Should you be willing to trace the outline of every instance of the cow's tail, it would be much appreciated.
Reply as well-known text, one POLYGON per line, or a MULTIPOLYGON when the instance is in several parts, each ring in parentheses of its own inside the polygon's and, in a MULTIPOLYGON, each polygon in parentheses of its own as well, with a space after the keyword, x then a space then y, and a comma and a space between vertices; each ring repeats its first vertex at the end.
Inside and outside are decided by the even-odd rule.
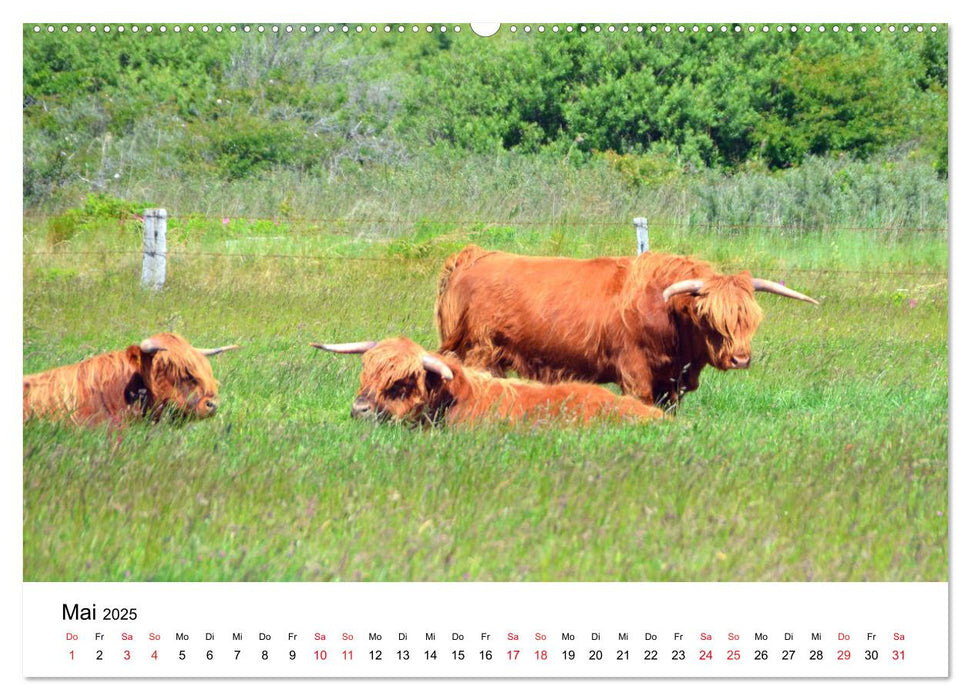
POLYGON ((468 266, 488 252, 475 245, 468 245, 463 250, 448 257, 439 276, 437 297, 435 307, 435 318, 440 344, 443 348, 448 339, 453 337, 460 323, 461 313, 458 302, 449 292, 450 283, 454 274, 458 268, 468 266))
POLYGON ((444 294, 447 289, 453 273, 461 266, 468 266, 488 252, 476 245, 469 245, 460 251, 448 257, 445 262, 439 277, 438 292, 439 299, 444 294))

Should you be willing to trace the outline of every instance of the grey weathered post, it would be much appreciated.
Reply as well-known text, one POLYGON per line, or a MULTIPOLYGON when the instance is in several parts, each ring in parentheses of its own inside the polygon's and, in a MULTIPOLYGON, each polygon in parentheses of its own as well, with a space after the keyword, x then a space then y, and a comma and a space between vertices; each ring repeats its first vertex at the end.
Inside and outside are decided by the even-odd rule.
POLYGON ((143 266, 141 282, 143 288, 150 288, 154 290, 161 290, 165 282, 166 270, 166 253, 167 211, 163 209, 149 209, 144 212, 144 247, 143 266))
POLYGON ((632 220, 635 226, 637 242, 637 254, 639 255, 649 250, 649 239, 647 218, 639 217, 632 220))

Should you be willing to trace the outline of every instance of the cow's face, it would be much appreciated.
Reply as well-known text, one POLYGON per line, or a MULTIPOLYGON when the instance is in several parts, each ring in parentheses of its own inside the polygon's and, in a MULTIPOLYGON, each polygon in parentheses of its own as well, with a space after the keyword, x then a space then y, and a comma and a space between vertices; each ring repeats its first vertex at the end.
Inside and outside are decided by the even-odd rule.
POLYGON ((168 405, 182 415, 192 418, 203 418, 212 416, 219 407, 218 383, 214 378, 208 356, 231 348, 220 348, 212 350, 202 350, 194 348, 183 337, 170 333, 162 333, 151 337, 138 346, 129 347, 129 355, 134 347, 141 353, 142 375, 157 412, 168 405))
POLYGON ((765 292, 818 305, 819 301, 786 287, 781 283, 753 277, 746 271, 735 275, 714 275, 705 279, 685 279, 670 285, 663 291, 663 300, 668 302, 683 295, 690 295, 695 298, 684 307, 701 334, 712 365, 723 370, 748 368, 751 363, 751 341, 764 315, 754 298, 754 291, 765 292))
POLYGON ((425 404, 425 398, 420 388, 423 378, 418 374, 409 374, 397 378, 389 384, 382 384, 380 388, 362 382, 361 388, 352 405, 351 416, 355 418, 384 420, 388 419, 416 421, 421 417, 425 404))
POLYGON ((407 338, 392 338, 381 342, 362 356, 363 364, 360 389, 352 407, 352 416, 358 418, 371 417, 418 422, 426 418, 431 419, 443 382, 452 378, 449 369, 438 366, 441 362, 421 346, 407 338))
POLYGON ((752 339, 763 317, 762 309, 755 300, 751 276, 747 272, 736 275, 715 276, 705 281, 695 299, 695 309, 697 314, 699 329, 703 336, 710 363, 720 370, 746 369, 751 365, 752 339))
POLYGON ((351 413, 353 418, 385 420, 390 419, 417 423, 434 420, 437 412, 442 406, 446 383, 453 379, 453 374, 442 358, 429 352, 408 338, 400 337, 387 339, 378 343, 371 342, 336 345, 312 344, 316 347, 333 352, 361 354, 363 363, 359 391, 353 403, 351 413))

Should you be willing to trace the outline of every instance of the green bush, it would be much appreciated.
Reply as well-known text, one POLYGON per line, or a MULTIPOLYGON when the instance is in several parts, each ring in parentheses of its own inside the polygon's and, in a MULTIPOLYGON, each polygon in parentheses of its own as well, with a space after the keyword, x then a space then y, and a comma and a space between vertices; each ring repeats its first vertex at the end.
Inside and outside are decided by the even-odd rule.
POLYGON ((103 193, 88 193, 80 207, 71 208, 59 215, 53 216, 47 221, 46 236, 49 245, 54 246, 64 243, 80 232, 106 228, 106 224, 116 227, 121 234, 140 228, 139 218, 146 208, 151 208, 150 204, 125 200, 103 193))
POLYGON ((652 153, 642 155, 632 154, 620 154, 610 150, 603 152, 595 152, 596 156, 603 158, 611 167, 621 174, 630 185, 637 187, 658 185, 670 182, 677 178, 683 171, 682 167, 672 156, 652 153))
POLYGON ((416 241, 403 238, 399 238, 391 242, 388 246, 387 251, 389 256, 408 260, 417 259, 424 259, 428 257, 432 249, 431 241, 416 241))
MULTIPOLYGON (((255 117, 235 116, 206 124, 200 130, 203 142, 198 152, 202 159, 213 167, 218 177, 231 180, 253 175, 277 165, 292 165, 302 169, 315 164, 314 152, 307 149, 299 126, 282 122, 275 122, 255 117)), ((187 158, 195 154, 185 153, 187 158)))
POLYGON ((801 43, 783 65, 781 73, 774 85, 773 109, 761 122, 755 131, 763 141, 762 153, 771 167, 785 167, 800 163, 805 156, 842 152, 865 158, 887 144, 900 142, 909 136, 907 121, 900 116, 908 106, 901 101, 900 83, 910 82, 912 70, 898 60, 881 44, 836 43, 801 43))
POLYGON ((592 32, 502 33, 486 40, 469 32, 420 34, 266 33, 37 33, 24 26, 24 136, 23 197, 26 206, 56 209, 91 190, 129 198, 155 198, 159 183, 197 180, 218 191, 217 183, 280 177, 284 172, 325 178, 360 177, 387 185, 414 163, 448 152, 455 157, 533 155, 557 159, 574 171, 592 163, 617 171, 635 188, 664 186, 678 175, 706 171, 786 170, 815 155, 869 160, 896 148, 895 156, 930 163, 940 178, 947 177, 947 31, 902 33, 766 32, 592 32))
POLYGON ((147 209, 152 207, 150 203, 129 201, 103 193, 92 193, 87 196, 80 210, 80 215, 89 220, 121 219, 138 217, 147 209))
POLYGON ((621 155, 650 153, 659 143, 676 150, 682 164, 731 168, 762 159, 773 169, 799 164, 807 155, 840 154, 866 158, 888 145, 911 141, 930 144, 936 154, 942 153, 940 134, 946 129, 946 110, 928 109, 928 102, 940 101, 933 93, 946 89, 946 43, 943 33, 888 37, 875 34, 731 33, 709 35, 616 33, 598 36, 562 32, 543 36, 498 36, 485 42, 474 36, 456 37, 447 49, 432 53, 419 66, 421 79, 406 96, 404 126, 430 143, 446 142, 481 154, 499 150, 572 152, 613 151, 621 155))

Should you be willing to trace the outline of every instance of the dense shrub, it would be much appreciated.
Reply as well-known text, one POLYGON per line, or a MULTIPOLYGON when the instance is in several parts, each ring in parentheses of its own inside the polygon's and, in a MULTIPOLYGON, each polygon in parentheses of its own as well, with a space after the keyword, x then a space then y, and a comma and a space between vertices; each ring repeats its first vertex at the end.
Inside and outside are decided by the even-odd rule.
POLYGON ((443 140, 473 151, 558 149, 643 154, 660 144, 675 148, 682 163, 733 168, 753 159, 762 159, 772 168, 790 167, 809 155, 846 153, 862 159, 891 144, 913 141, 938 154, 946 140, 946 109, 941 109, 940 91, 946 92, 946 39, 942 33, 921 35, 767 33, 683 34, 615 33, 595 36, 561 32, 541 37, 507 36, 491 39, 486 51, 479 37, 460 36, 450 46, 419 65, 421 80, 407 101, 408 125, 432 142, 443 140))
POLYGON ((210 183, 246 180, 286 171, 332 179, 371 169, 385 178, 412 160, 437 152, 464 155, 545 154, 576 167, 604 161, 634 187, 651 187, 709 168, 722 172, 784 170, 818 155, 868 160, 897 148, 896 160, 922 160, 944 178, 947 172, 947 32, 846 33, 788 32, 615 32, 501 33, 489 39, 463 33, 257 33, 35 32, 24 27, 24 201, 29 207, 53 201, 63 192, 149 192, 162 181, 208 178, 210 183))
POLYGON ((95 229, 113 228, 123 234, 131 232, 139 228, 138 218, 149 205, 143 202, 128 201, 105 194, 94 193, 86 196, 81 206, 70 208, 62 213, 47 220, 46 237, 48 244, 53 247, 68 241, 80 232, 95 229))

